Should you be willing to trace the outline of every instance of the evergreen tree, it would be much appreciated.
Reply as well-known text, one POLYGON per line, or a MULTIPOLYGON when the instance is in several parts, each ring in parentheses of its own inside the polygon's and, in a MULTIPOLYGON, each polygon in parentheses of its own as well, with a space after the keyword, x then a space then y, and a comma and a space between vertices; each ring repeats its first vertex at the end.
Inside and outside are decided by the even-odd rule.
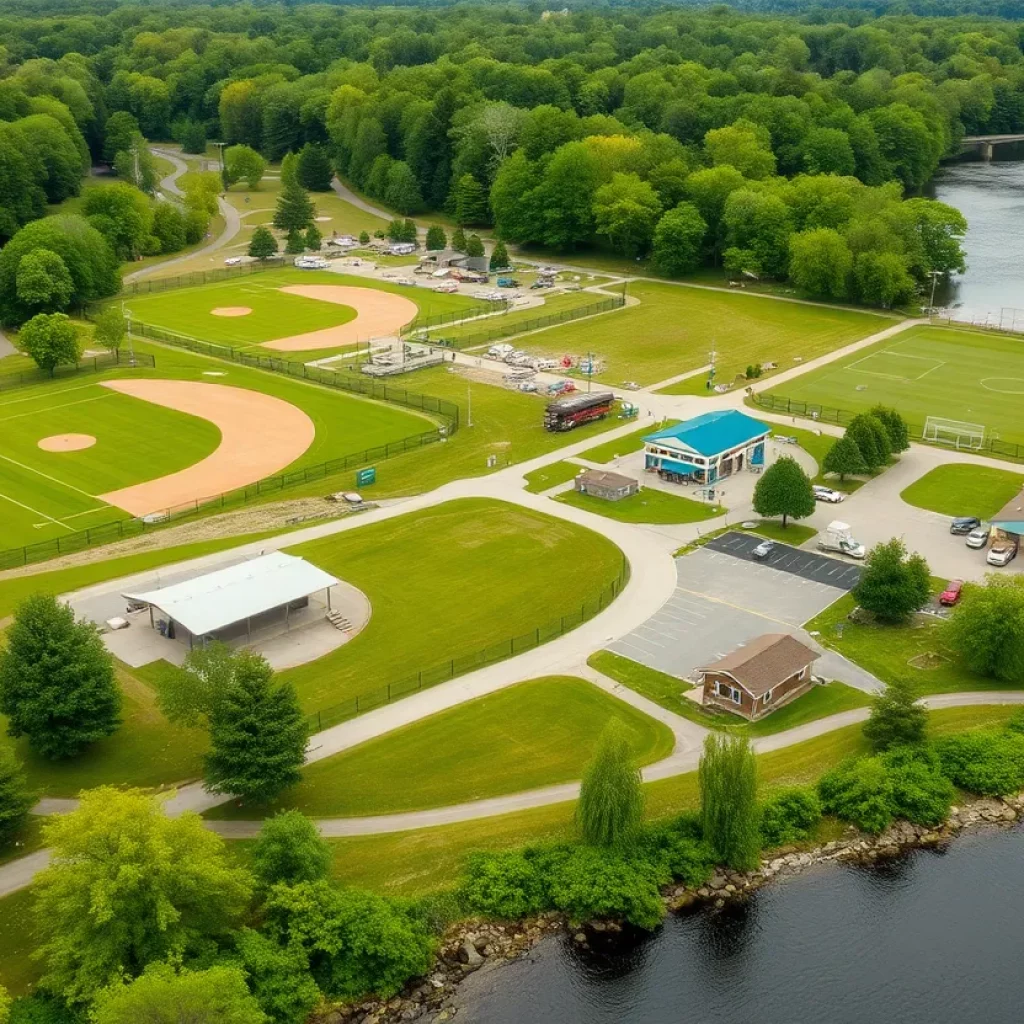
POLYGON ((452 234, 450 244, 452 249, 459 252, 466 253, 467 249, 467 242, 465 234, 461 226, 458 226, 452 234))
POLYGON ((322 235, 316 225, 312 224, 306 231, 304 239, 305 248, 314 252, 319 252, 322 244, 322 235))
POLYGON ((426 249, 429 251, 440 251, 446 249, 447 245, 447 237, 443 227, 435 224, 427 228, 426 243, 426 249))
POLYGON ((812 484, 808 476, 792 457, 783 456, 765 470, 755 485, 753 504, 758 514, 764 517, 782 516, 782 526, 786 526, 788 517, 798 519, 811 515, 816 508, 812 484))
POLYGON ((327 192, 331 190, 331 185, 333 174, 330 159, 324 147, 314 143, 307 143, 299 153, 299 157, 297 175, 299 183, 305 188, 311 191, 327 192))
POLYGON ((286 240, 285 253, 293 255, 303 253, 305 247, 304 236, 302 232, 297 229, 292 229, 289 233, 286 240))
POLYGON ((248 250, 248 255, 263 261, 278 253, 278 243, 268 228, 264 225, 260 225, 254 230, 248 250))
POLYGON ((298 184, 298 177, 299 155, 293 152, 287 152, 282 160, 280 168, 280 178, 283 190, 285 186, 298 184))
POLYGON ((483 243, 479 236, 474 233, 467 237, 465 254, 470 257, 483 257, 485 254, 483 243))
POLYGON ((492 271, 509 268, 512 265, 504 242, 499 239, 496 243, 492 251, 490 259, 489 268, 492 271))
POLYGON ((639 769, 633 763, 627 734, 623 725, 614 718, 601 734, 595 754, 585 769, 576 811, 576 820, 584 842, 594 846, 611 847, 622 845, 635 835, 643 815, 644 797, 639 769))
POLYGON ((50 595, 37 594, 25 600, 17 609, 13 624, 6 634, 6 646, 0 654, 0 712, 8 717, 8 734, 14 738, 26 735, 33 750, 46 758, 56 759, 73 756, 90 744, 115 732, 120 724, 121 696, 114 676, 113 661, 93 623, 76 621, 73 610, 50 595))
POLYGON ((458 225, 466 225, 485 224, 488 220, 488 213, 487 196, 483 187, 472 174, 466 173, 461 176, 454 187, 454 214, 458 225))
POLYGON ((10 842, 26 820, 33 801, 28 791, 27 782, 23 769, 12 748, 0 745, 0 852, 10 842))
POLYGON ((296 179, 284 184, 282 175, 283 186, 278 199, 273 220, 273 226, 285 231, 304 230, 313 223, 315 208, 309 196, 296 179))
POLYGON ((703 753, 698 768, 698 781, 701 803, 700 809, 703 837, 717 861, 736 870, 752 870, 759 862, 760 838, 757 797, 757 771, 755 757, 748 739, 744 736, 710 733, 705 740, 703 753))
POLYGON ((273 671, 263 658, 250 652, 243 652, 237 656, 234 678, 228 691, 214 709, 210 718, 211 749, 205 759, 205 781, 210 791, 235 795, 254 802, 266 802, 299 780, 308 736, 308 731, 293 685, 273 680, 273 671))
POLYGON ((864 571, 852 593, 858 604, 875 615, 881 622, 896 623, 907 620, 928 601, 930 594, 930 575, 928 565, 919 554, 908 555, 904 542, 897 537, 876 546, 868 554, 864 571))
POLYGON ((406 218, 403 223, 402 234, 402 242, 417 244, 418 232, 415 222, 410 218, 406 218))
POLYGON ((176 134, 184 153, 191 154, 205 154, 207 139, 205 125, 201 121, 185 120, 179 127, 176 134))
POLYGON ((358 241, 359 240, 360 245, 365 246, 370 243, 370 236, 368 232, 364 230, 360 233, 358 241))
POLYGON ((897 676, 892 678, 881 692, 874 697, 868 721, 863 726, 863 733, 877 752, 885 751, 895 746, 922 743, 925 738, 927 715, 925 708, 916 702, 917 695, 910 681, 897 676))
POLYGON ((389 240, 396 243, 402 241, 403 237, 405 233, 404 220, 395 218, 389 222, 387 230, 387 236, 389 240))
POLYGON ((841 482, 848 474, 861 474, 867 472, 867 467, 855 440, 847 434, 843 434, 830 448, 823 459, 821 468, 823 473, 833 473, 838 475, 841 482))

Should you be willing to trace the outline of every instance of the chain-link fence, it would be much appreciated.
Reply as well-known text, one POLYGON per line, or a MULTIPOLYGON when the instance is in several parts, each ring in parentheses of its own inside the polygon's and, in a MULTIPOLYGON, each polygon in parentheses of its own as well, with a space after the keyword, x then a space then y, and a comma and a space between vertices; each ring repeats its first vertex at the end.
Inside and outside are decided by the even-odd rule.
POLYGON ((624 558, 619 574, 594 597, 583 601, 560 616, 523 634, 507 638, 475 652, 439 662, 402 678, 316 712, 306 718, 310 731, 315 733, 360 714, 473 671, 525 652, 559 637, 593 618, 611 604, 628 582, 630 574, 629 564, 624 558))
POLYGON ((233 266, 201 271, 195 271, 173 276, 154 279, 150 278, 125 283, 119 297, 149 294, 219 282, 272 270, 281 269, 288 265, 288 260, 284 257, 272 257, 263 262, 241 264, 233 266))
POLYGON ((35 368, 0 375, 0 391, 83 374, 96 373, 117 367, 153 368, 156 364, 155 358, 150 354, 136 353, 133 357, 122 351, 114 351, 81 360, 76 364, 57 366, 52 372, 35 368))

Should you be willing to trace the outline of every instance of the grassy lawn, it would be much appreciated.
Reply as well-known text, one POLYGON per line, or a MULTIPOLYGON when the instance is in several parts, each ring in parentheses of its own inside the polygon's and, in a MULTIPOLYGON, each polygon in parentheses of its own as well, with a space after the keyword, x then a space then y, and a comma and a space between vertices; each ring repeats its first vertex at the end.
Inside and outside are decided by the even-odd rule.
POLYGON ((572 490, 555 495, 554 500, 621 522, 643 524, 675 524, 699 522, 721 515, 725 510, 720 506, 697 502, 687 498, 656 489, 644 487, 636 493, 616 501, 611 501, 572 490))
POLYGON ((850 622, 846 618, 855 606, 854 598, 847 594, 804 626, 808 629, 820 631, 819 642, 837 651, 885 681, 899 678, 907 680, 922 694, 954 692, 1015 689, 1014 684, 975 675, 943 643, 943 622, 921 615, 912 624, 899 626, 873 625, 850 622), (842 625, 841 636, 837 628, 842 625))
MULTIPOLYGON (((491 818, 407 832, 329 840, 335 852, 333 871, 341 882, 396 894, 414 895, 451 886, 457 880, 466 856, 474 851, 513 849, 525 844, 574 836, 573 801, 491 818)), ((760 784, 766 789, 812 782, 843 758, 868 752, 860 725, 853 725, 778 751, 757 756, 760 784)), ((647 816, 653 820, 699 805, 696 772, 646 784, 647 816)), ((983 706, 930 711, 929 730, 935 736, 1003 722, 1017 710, 1011 706, 983 706)))
POLYGON ((573 480, 584 468, 575 463, 564 461, 559 461, 542 467, 525 474, 524 478, 527 482, 525 490, 531 493, 539 493, 560 484, 573 480))
POLYGON ((902 500, 913 506, 951 516, 974 516, 984 519, 990 519, 1019 494, 1024 483, 1024 475, 983 466, 964 464, 950 464, 934 468, 901 492, 902 500))
POLYGON ((679 421, 667 420, 659 424, 645 426, 631 433, 598 445, 581 453, 578 457, 587 461, 602 464, 606 464, 621 456, 642 450, 644 446, 643 438, 662 429, 675 425, 679 421))
POLYGON ((12 996, 27 995, 42 973, 40 965, 29 957, 34 948, 33 934, 34 930, 31 910, 32 901, 30 890, 21 890, 0 899, 0 982, 12 996))
POLYGON ((621 572, 624 558, 617 547, 599 534, 530 510, 487 499, 463 499, 356 529, 288 549, 361 589, 371 602, 372 614, 367 627, 343 647, 311 663, 282 673, 293 681, 308 712, 318 711, 396 682, 404 689, 415 689, 421 669, 424 687, 448 677, 453 659, 456 674, 475 668, 479 652, 489 649, 494 661, 509 653, 509 638, 519 638, 516 651, 534 645, 536 627, 557 626, 561 615, 578 619, 582 603, 594 600, 621 572))
MULTIPOLYGON (((537 396, 508 390, 502 387, 470 381, 460 373, 444 367, 430 367, 405 378, 411 390, 454 402, 462 409, 462 421, 458 433, 443 444, 438 444, 381 462, 377 466, 377 483, 363 490, 367 498, 393 497, 425 492, 451 480, 481 476, 510 465, 555 452, 567 445, 621 426, 621 422, 613 417, 587 424, 565 433, 544 431, 542 423, 545 401, 537 396), (468 423, 467 408, 471 402, 472 426, 468 423), (497 460, 492 468, 487 465, 490 455, 497 460)), ((325 493, 324 482, 287 491, 289 497, 325 493)))
POLYGON ((779 396, 823 406, 822 419, 834 421, 836 408, 854 413, 868 410, 879 403, 897 408, 918 435, 928 416, 941 416, 984 425, 990 438, 994 433, 1007 442, 1024 444, 1024 424, 1019 413, 1024 392, 1024 348, 1018 338, 951 328, 917 327, 779 386, 779 396))
MULTIPOLYGON (((744 294, 721 292, 647 281, 631 282, 628 293, 640 303, 614 314, 546 330, 522 340, 524 349, 547 357, 578 356, 591 352, 605 367, 599 378, 612 382, 633 379, 646 386, 706 364, 712 347, 717 353, 718 380, 729 382, 750 363, 774 361, 780 371, 793 367, 795 356, 807 361, 884 328, 892 321, 870 314, 805 305, 744 294)), ((705 394, 703 377, 695 377, 667 390, 672 393, 705 394)))
POLYGON ((674 744, 670 729, 583 680, 570 677, 548 677, 523 682, 414 723, 305 769, 303 781, 271 808, 224 805, 206 815, 217 818, 245 818, 292 806, 314 817, 375 815, 425 809, 519 792, 578 779, 592 755, 604 726, 614 717, 626 727, 637 763, 648 764, 669 755, 674 744))
MULTIPOLYGON (((127 376, 212 382, 205 374, 216 366, 216 383, 258 391, 286 400, 304 411, 315 424, 315 438, 303 455, 287 468, 297 469, 429 431, 435 423, 425 415, 263 371, 216 361, 179 349, 137 342, 136 349, 155 355, 157 367, 143 370, 115 370, 84 378, 46 382, 0 394, 0 494, 10 499, 3 503, 4 546, 47 540, 77 530, 124 518, 126 514, 94 497, 118 483, 139 482, 166 474, 201 459, 219 441, 219 433, 209 422, 99 387, 99 381, 127 376), (99 438, 95 446, 76 452, 48 453, 37 448, 39 438, 67 431, 88 433, 99 438)), ((319 480, 313 493, 335 489, 319 480)))
POLYGON ((799 546, 805 543, 818 533, 814 528, 797 523, 790 520, 784 528, 780 520, 761 520, 753 531, 764 537, 794 546, 799 546))
POLYGON ((756 737, 778 733, 802 724, 869 704, 871 698, 861 691, 836 681, 817 687, 758 722, 747 723, 737 716, 711 709, 706 710, 684 694, 694 688, 690 683, 646 666, 610 651, 599 651, 588 658, 589 665, 667 709, 707 728, 727 728, 731 731, 756 737))

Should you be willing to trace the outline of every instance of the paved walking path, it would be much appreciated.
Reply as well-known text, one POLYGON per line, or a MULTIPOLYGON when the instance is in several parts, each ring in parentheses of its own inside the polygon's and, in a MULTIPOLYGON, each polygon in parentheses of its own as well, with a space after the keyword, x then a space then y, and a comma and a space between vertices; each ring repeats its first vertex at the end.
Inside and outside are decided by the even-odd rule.
POLYGON ((0 331, 0 358, 9 355, 16 354, 18 350, 15 347, 1 330, 0 331))
MULTIPOLYGON (((334 176, 331 183, 333 190, 339 198, 362 211, 379 218, 388 223, 397 216, 393 211, 389 211, 374 206, 354 193, 351 189, 334 176)), ((425 234, 426 229, 422 227, 418 229, 421 234, 425 234)))

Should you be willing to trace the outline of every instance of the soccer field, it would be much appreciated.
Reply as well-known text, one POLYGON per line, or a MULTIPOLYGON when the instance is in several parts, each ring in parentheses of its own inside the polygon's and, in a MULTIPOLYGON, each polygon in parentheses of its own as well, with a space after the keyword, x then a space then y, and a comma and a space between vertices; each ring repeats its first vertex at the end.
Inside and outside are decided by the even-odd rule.
MULTIPOLYGON (((717 381, 729 383, 750 364, 774 362, 780 372, 890 326, 895 321, 876 315, 750 295, 637 280, 629 285, 628 293, 638 304, 574 323, 530 334, 517 342, 525 351, 552 358, 592 356, 602 368, 596 377, 613 384, 633 379, 646 387, 708 364, 710 351, 716 351, 717 381)), ((665 388, 665 393, 705 394, 704 375, 665 388)))
POLYGON ((950 418, 985 426, 986 437, 1024 444, 1024 339, 994 334, 936 327, 917 327, 780 386, 778 396, 856 413, 881 403, 896 408, 914 427, 922 428, 928 416, 950 418))
POLYGON ((130 297, 125 301, 134 320, 194 338, 238 348, 255 346, 284 337, 304 334, 349 323, 356 318, 356 310, 348 306, 286 293, 281 288, 296 285, 329 285, 365 289, 371 297, 374 292, 398 295, 415 303, 419 317, 431 317, 479 307, 481 302, 466 296, 437 293, 427 288, 404 287, 373 279, 329 272, 282 269, 244 275, 226 281, 130 297), (241 315, 225 315, 213 311, 237 310, 251 310, 241 315))

